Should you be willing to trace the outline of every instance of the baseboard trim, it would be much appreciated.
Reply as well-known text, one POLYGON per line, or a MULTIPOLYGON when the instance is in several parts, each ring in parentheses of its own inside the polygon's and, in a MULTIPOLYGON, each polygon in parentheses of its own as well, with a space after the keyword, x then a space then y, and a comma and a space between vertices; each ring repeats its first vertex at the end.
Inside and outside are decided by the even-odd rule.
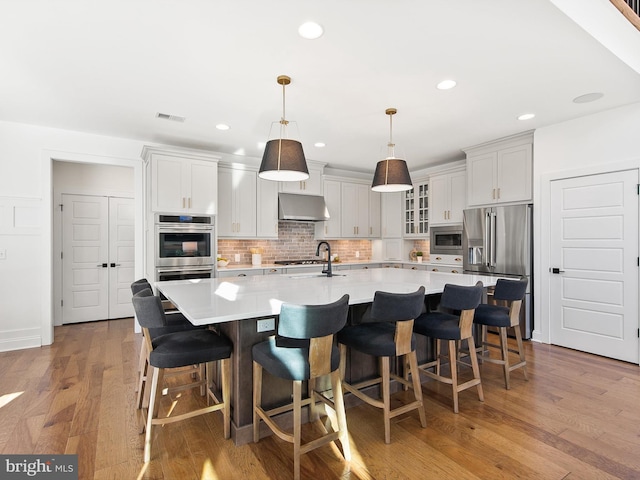
POLYGON ((42 340, 39 328, 33 328, 31 329, 0 331, 0 352, 4 352, 23 349, 41 347, 42 345, 42 340))

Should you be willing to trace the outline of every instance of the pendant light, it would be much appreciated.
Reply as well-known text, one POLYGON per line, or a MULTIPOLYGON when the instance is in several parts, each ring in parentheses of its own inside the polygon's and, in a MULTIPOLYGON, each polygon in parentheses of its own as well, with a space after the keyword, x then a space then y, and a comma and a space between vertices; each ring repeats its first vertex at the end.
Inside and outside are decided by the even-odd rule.
POLYGON ((406 161, 395 157, 394 149, 395 145, 392 138, 392 116, 398 112, 395 108, 389 108, 384 112, 389 115, 390 123, 390 139, 387 145, 388 151, 387 157, 377 163, 371 189, 378 192, 394 192, 410 190, 413 186, 407 166, 406 161))
POLYGON ((262 179, 277 181, 300 181, 308 179, 309 174, 301 142, 286 137, 288 122, 285 118, 285 86, 291 83, 291 78, 285 75, 277 76, 277 83, 282 85, 283 111, 280 122, 280 133, 279 138, 268 141, 266 145, 258 175, 262 179))

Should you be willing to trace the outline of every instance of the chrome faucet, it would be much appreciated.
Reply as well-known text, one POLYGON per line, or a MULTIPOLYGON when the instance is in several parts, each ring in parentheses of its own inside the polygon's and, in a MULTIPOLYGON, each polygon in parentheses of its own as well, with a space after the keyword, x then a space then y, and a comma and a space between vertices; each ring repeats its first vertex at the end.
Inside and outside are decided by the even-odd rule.
POLYGON ((320 256, 320 248, 323 244, 326 245, 327 257, 327 268, 320 273, 326 274, 329 278, 333 276, 332 272, 331 259, 331 251, 330 244, 326 241, 322 241, 318 244, 316 252, 316 256, 320 256))

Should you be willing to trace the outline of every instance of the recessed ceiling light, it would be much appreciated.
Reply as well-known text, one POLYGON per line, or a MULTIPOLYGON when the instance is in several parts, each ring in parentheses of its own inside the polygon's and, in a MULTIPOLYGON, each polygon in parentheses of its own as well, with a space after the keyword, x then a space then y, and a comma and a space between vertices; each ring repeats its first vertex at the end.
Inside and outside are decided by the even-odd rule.
POLYGON ((518 120, 527 120, 531 119, 535 117, 535 114, 531 113, 525 113, 527 114, 523 114, 517 117, 518 120))
POLYGON ((437 88, 441 90, 446 90, 454 88, 457 84, 456 81, 452 80, 443 80, 437 84, 437 88))
POLYGON ((230 129, 229 125, 223 124, 218 124, 214 127, 219 130, 225 131, 230 129))
POLYGON ((592 92, 594 93, 590 93, 579 96, 573 99, 574 104, 575 103, 587 103, 592 102, 598 100, 604 96, 604 94, 599 92, 592 92))
POLYGON ((300 36, 306 39, 316 39, 323 35, 323 27, 317 23, 313 22, 306 22, 299 26, 298 31, 300 36))
POLYGON ((326 144, 322 142, 318 142, 314 143, 314 146, 318 148, 322 148, 326 146, 326 144))

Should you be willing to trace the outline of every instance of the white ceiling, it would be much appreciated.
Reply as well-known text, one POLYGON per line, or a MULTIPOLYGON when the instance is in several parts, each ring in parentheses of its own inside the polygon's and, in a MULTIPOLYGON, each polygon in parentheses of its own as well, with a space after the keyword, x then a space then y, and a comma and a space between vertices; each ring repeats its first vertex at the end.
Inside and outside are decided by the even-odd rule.
POLYGON ((396 153, 405 158, 412 170, 463 158, 461 148, 630 103, 640 101, 640 76, 546 0, 243 0, 0 0, 0 120, 49 126, 259 158, 273 123, 281 119, 282 91, 275 78, 282 73, 293 78, 286 90, 286 118, 298 125, 294 136, 302 141, 308 159, 325 162, 331 167, 371 172, 384 153, 389 134, 388 106, 399 109, 393 124, 396 153), (309 19, 320 23, 326 31, 319 40, 305 40, 297 35, 298 26, 309 19), (603 92, 605 97, 595 102, 577 105, 572 98, 592 92, 603 92), (459 83, 453 90, 439 91, 434 85, 450 77, 459 83), (183 124, 156 118, 157 112, 187 117, 183 124), (517 115, 534 111, 534 120, 518 121, 517 115), (215 129, 218 122, 232 127, 226 132, 215 129), (312 146, 316 142, 325 142, 323 150, 312 146))

